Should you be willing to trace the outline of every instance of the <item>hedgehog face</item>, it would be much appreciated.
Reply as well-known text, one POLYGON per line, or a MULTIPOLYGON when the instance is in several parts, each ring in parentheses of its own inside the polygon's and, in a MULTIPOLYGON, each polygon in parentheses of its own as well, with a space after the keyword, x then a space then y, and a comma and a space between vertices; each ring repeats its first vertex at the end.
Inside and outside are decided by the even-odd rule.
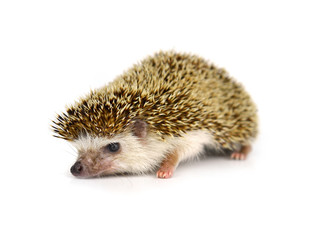
POLYGON ((166 152, 166 144, 147 134, 147 125, 143 122, 136 122, 133 127, 124 132, 111 137, 95 137, 88 135, 80 137, 72 143, 78 151, 78 157, 76 162, 71 168, 71 172, 74 176, 84 178, 115 174, 120 173, 143 173, 156 168, 166 152))
POLYGON ((74 143, 78 151, 78 157, 76 162, 71 168, 71 172, 75 177, 84 177, 82 178, 98 176, 104 174, 110 174, 115 172, 115 162, 117 163, 122 151, 121 143, 115 141, 115 140, 100 138, 95 138, 88 136, 82 137, 76 140, 74 143))

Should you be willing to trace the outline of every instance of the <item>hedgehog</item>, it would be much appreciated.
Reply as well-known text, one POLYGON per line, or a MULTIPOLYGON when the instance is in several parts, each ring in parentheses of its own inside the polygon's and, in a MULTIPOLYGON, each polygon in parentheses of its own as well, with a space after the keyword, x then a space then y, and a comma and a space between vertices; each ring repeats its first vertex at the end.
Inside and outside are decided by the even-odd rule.
POLYGON ((195 55, 170 51, 161 51, 144 59, 103 87, 93 90, 87 95, 66 108, 65 112, 57 116, 51 126, 54 132, 54 136, 68 141, 75 147, 78 153, 77 159, 70 170, 74 176, 82 178, 99 177, 108 175, 129 174, 142 174, 156 172, 156 176, 160 178, 170 178, 180 162, 196 158, 207 148, 229 152, 232 159, 244 160, 251 149, 251 145, 257 134, 258 128, 256 106, 241 84, 235 81, 223 68, 219 68, 207 60, 195 55))

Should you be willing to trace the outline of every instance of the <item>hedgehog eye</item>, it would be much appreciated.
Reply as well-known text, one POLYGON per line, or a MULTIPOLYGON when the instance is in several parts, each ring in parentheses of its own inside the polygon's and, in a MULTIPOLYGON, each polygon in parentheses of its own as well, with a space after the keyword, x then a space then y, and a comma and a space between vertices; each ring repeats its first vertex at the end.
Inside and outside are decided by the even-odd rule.
POLYGON ((107 145, 106 148, 111 152, 117 152, 119 150, 120 146, 120 144, 118 143, 111 143, 107 145))

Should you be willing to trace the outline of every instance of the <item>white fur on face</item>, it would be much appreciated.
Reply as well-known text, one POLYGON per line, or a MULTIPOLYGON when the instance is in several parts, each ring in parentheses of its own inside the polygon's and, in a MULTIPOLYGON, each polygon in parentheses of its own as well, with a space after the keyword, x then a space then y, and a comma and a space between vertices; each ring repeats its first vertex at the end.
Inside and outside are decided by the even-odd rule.
POLYGON ((79 152, 94 151, 98 152, 103 150, 101 149, 110 143, 114 143, 118 142, 120 145, 120 151, 112 154, 109 160, 113 162, 113 173, 125 173, 123 172, 138 174, 149 172, 156 170, 157 168, 166 157, 166 155, 174 151, 177 151, 179 157, 179 161, 190 159, 200 154, 203 150, 204 145, 210 145, 215 146, 212 135, 208 132, 199 130, 200 131, 192 131, 187 133, 180 137, 167 137, 164 141, 160 140, 151 134, 148 134, 143 140, 135 136, 130 132, 122 133, 110 138, 94 137, 87 136, 81 137, 73 142, 73 144, 79 152))
POLYGON ((78 151, 83 153, 90 152, 97 152, 104 151, 101 149, 111 143, 116 143, 116 142, 120 144, 120 151, 110 155, 109 161, 112 161, 113 165, 113 173, 121 173, 125 172, 132 173, 145 173, 156 169, 167 152, 167 145, 163 141, 155 140, 157 138, 149 137, 144 138, 146 139, 141 139, 131 134, 131 132, 125 132, 110 138, 95 137, 85 136, 81 137, 73 142, 73 144, 78 151))

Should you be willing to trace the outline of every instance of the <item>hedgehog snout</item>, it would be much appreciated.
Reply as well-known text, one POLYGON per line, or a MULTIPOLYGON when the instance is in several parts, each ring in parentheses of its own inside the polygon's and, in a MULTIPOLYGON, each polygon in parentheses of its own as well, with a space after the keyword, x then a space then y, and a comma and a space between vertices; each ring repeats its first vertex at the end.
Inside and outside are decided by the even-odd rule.
POLYGON ((79 161, 77 161, 71 168, 70 170, 73 175, 76 176, 80 176, 84 171, 84 165, 79 161))

